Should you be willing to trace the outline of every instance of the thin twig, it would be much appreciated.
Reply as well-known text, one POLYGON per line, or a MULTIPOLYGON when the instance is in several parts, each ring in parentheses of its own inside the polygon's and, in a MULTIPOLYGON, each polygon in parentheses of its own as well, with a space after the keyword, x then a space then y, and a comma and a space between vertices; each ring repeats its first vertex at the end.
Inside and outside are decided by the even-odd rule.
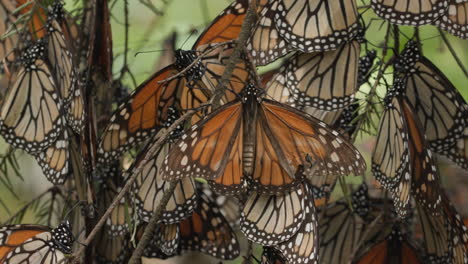
MULTIPOLYGON (((135 169, 131 172, 132 174, 128 179, 126 183, 118 194, 114 199, 108 208, 91 231, 86 239, 82 244, 83 246, 73 255, 74 263, 78 263, 79 258, 83 253, 85 249, 91 242, 96 235, 102 227, 114 209, 120 202, 124 196, 130 189, 138 174, 142 171, 143 167, 142 164, 146 164, 148 162, 148 158, 144 158, 135 169)), ((177 120, 166 130, 159 136, 157 141, 152 146, 148 151, 149 154, 145 156, 147 157, 155 156, 154 155, 159 148, 170 134, 173 131, 184 121, 192 116, 197 110, 190 110, 185 113, 177 120)))
POLYGON ((48 189, 34 198, 35 199, 32 199, 27 203, 19 210, 3 223, 2 225, 5 225, 11 223, 11 221, 21 213, 26 210, 27 210, 29 206, 30 206, 39 200, 43 198, 42 197, 46 195, 54 190, 58 190, 55 186, 48 189))
MULTIPOLYGON (((366 98, 367 103, 365 108, 364 115, 368 115, 369 113, 370 108, 372 105, 372 98, 375 96, 377 87, 381 78, 383 78, 384 73, 387 67, 392 63, 392 59, 391 59, 385 63, 383 63, 387 54, 388 50, 388 46, 391 29, 391 25, 389 24, 386 32, 382 54, 382 59, 376 79, 368 94, 366 98)), ((367 118, 368 117, 364 117, 364 118, 359 119, 356 125, 357 131, 359 131, 364 122, 367 118)), ((354 142, 356 138, 358 133, 353 133, 352 137, 352 141, 354 142)))
POLYGON ((122 68, 120 74, 119 80, 121 80, 125 74, 125 73, 129 71, 128 66, 127 68, 128 47, 129 29, 130 25, 129 24, 129 15, 128 4, 129 6, 128 0, 124 0, 124 59, 122 68))
POLYGON ((257 17, 255 6, 255 0, 251 0, 249 3, 249 7, 246 14, 242 25, 241 30, 235 44, 234 50, 227 63, 222 76, 217 84, 213 97, 213 110, 220 106, 221 99, 224 95, 226 90, 226 85, 229 81, 232 75, 236 65, 242 54, 249 38, 253 27, 255 24, 257 17))
POLYGON ((466 69, 458 56, 457 56, 455 51, 450 43, 446 37, 444 33, 441 29, 438 29, 443 40, 445 44, 448 48, 455 60, 460 68, 464 73, 466 77, 468 77, 468 73, 467 69, 466 69))
POLYGON ((133 252, 131 257, 128 263, 131 264, 139 264, 141 260, 141 256, 143 255, 144 250, 154 235, 154 232, 157 226, 159 219, 161 215, 176 187, 178 182, 173 180, 170 184, 169 188, 165 191, 160 203, 159 203, 146 227, 142 236, 137 246, 133 252))

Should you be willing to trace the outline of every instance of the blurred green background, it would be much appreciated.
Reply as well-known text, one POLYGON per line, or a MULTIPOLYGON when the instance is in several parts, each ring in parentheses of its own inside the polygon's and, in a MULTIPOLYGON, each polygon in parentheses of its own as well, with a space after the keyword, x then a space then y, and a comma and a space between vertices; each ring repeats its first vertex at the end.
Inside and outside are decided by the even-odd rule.
MULTIPOLYGON (((139 83, 155 72, 158 59, 164 52, 163 41, 167 39, 173 31, 178 33, 176 48, 190 49, 198 33, 192 34, 192 29, 198 29, 200 33, 208 23, 231 2, 224 0, 156 0, 150 2, 158 9, 164 11, 164 15, 158 15, 153 12, 143 3, 148 1, 129 0, 129 19, 130 23, 129 38, 129 51, 128 55, 129 67, 139 83), (135 55, 137 52, 159 50, 155 52, 135 55)), ((0 182, 0 198, 11 211, 6 211, 4 206, 0 205, 0 223, 4 221, 23 204, 29 201, 39 193, 51 186, 44 178, 40 169, 31 157, 17 150, 17 153, 21 174, 25 180, 10 176, 11 183, 15 188, 18 198, 15 198, 0 182)), ((437 29, 433 26, 422 26, 420 30, 424 55, 430 59, 448 78, 455 85, 465 98, 468 98, 468 80, 458 66, 440 37, 437 29)), ((114 60, 114 72, 117 77, 123 64, 124 41, 124 0, 111 1, 114 60)), ((368 10, 363 14, 366 22, 372 21, 366 33, 366 38, 374 45, 381 47, 387 25, 382 25, 381 20, 372 20, 377 18, 372 10, 368 10)), ((447 34, 447 37, 454 48, 461 61, 468 67, 468 41, 459 39, 447 34)), ((367 136, 358 140, 358 147, 365 155, 368 161, 372 150, 373 138, 367 136)), ((412 36, 413 27, 399 27, 406 36, 412 36)), ((67 9, 71 10, 79 7, 72 1, 67 1, 67 9)), ((0 154, 4 153, 7 145, 0 138, 0 154)), ((130 88, 135 88, 127 75, 124 81, 130 88)), ((34 222, 34 218, 29 215, 27 222, 34 222)), ((402 34, 400 38, 401 42, 407 42, 402 34)), ((464 172, 455 171, 461 173, 466 179, 468 175, 464 172)), ((383 88, 378 93, 383 94, 383 88)), ((360 89, 366 90, 365 86, 360 89)))

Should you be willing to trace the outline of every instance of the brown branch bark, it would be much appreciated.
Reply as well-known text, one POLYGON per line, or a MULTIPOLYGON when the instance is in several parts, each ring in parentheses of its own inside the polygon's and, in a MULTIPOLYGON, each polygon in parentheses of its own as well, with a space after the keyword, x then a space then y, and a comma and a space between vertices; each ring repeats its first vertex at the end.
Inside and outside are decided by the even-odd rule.
POLYGON ((223 74, 215 88, 215 90, 212 101, 213 105, 213 109, 219 108, 221 99, 224 95, 226 91, 226 85, 229 81, 238 62, 244 50, 251 33, 252 29, 255 24, 257 17, 255 0, 251 0, 241 28, 241 30, 237 39, 235 42, 235 47, 233 52, 230 58, 225 67, 223 74))

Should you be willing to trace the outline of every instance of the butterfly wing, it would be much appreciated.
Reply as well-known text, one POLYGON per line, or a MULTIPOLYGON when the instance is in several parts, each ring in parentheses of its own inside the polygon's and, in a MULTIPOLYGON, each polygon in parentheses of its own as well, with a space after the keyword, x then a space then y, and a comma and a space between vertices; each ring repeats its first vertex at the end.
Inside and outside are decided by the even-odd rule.
POLYGON ((410 104, 416 113, 425 131, 426 136, 431 148, 435 151, 439 151, 452 148, 456 140, 460 138, 466 125, 463 114, 466 102, 454 86, 434 64, 424 57, 420 57, 406 79, 405 92, 407 98, 410 104))
POLYGON ((56 84, 53 80, 50 69, 42 58, 45 52, 45 47, 40 42, 26 49, 22 57, 22 65, 13 84, 8 91, 0 111, 0 129, 6 141, 14 146, 25 150, 30 153, 36 153, 41 151, 52 144, 60 134, 63 125, 61 115, 62 107, 62 103, 58 94, 56 84))
POLYGON ((389 189, 393 199, 395 207, 398 213, 403 216, 406 214, 406 210, 410 195, 411 183, 411 174, 409 145, 409 138, 401 102, 395 96, 387 104, 380 122, 376 143, 372 157, 372 172, 385 189, 389 189))
POLYGON ((433 21, 438 17, 444 14, 448 5, 448 0, 425 1, 423 0, 399 0, 395 1, 385 0, 372 0, 371 5, 377 15, 384 19, 389 20, 391 23, 401 25, 409 25, 418 26, 431 23, 433 21))
POLYGON ((213 180, 223 175, 226 167, 230 164, 235 171, 233 175, 242 176, 242 166, 239 166, 239 160, 234 159, 239 157, 239 153, 242 153, 242 149, 237 149, 242 147, 242 140, 241 136, 242 132, 242 102, 236 101, 217 109, 206 118, 193 126, 174 146, 164 161, 164 166, 162 170, 163 179, 168 180, 172 180, 195 176, 204 178, 209 180, 213 180), (217 144, 222 141, 225 144, 217 144), (229 159, 231 156, 233 160, 229 159))
POLYGON ((293 1, 277 0, 278 6, 272 5, 275 15, 275 23, 281 36, 285 37, 288 43, 292 46, 304 52, 324 51, 335 49, 343 43, 352 39, 356 36, 358 28, 358 15, 356 2, 352 0, 320 1, 297 0, 293 1))
POLYGON ((178 72, 173 66, 168 66, 155 74, 139 86, 126 102, 118 107, 110 119, 110 121, 102 136, 99 146, 98 152, 101 160, 110 160, 118 158, 124 152, 136 144, 145 141, 150 135, 155 133, 160 129, 165 126, 167 121, 170 117, 171 109, 175 105, 177 92, 185 83, 184 79, 176 79, 168 82, 160 83, 158 82, 166 79, 174 74, 178 72))
MULTIPOLYGON (((134 185, 135 201, 140 218, 144 221, 148 222, 159 204, 164 194, 169 187, 170 183, 162 179, 161 174, 159 170, 169 150, 169 145, 165 144, 154 156, 148 156, 147 150, 143 150, 141 155, 136 159, 135 164, 144 163, 141 170, 136 177, 134 185)), ((168 224, 177 223, 190 216, 196 207, 197 197, 195 189, 195 183, 192 178, 188 177, 179 180, 173 193, 161 217, 163 223, 168 224)), ((151 149, 151 144, 149 144, 147 149, 151 149)))
POLYGON ((275 17, 275 13, 271 6, 276 6, 279 4, 271 0, 270 3, 262 3, 258 6, 263 7, 260 12, 258 21, 254 28, 247 45, 247 48, 255 64, 260 66, 268 64, 285 55, 294 50, 279 33, 274 25, 275 17))
POLYGON ((312 107, 328 111, 332 111, 346 107, 353 101, 355 91, 358 87, 357 84, 359 53, 359 41, 353 41, 339 47, 338 49, 332 51, 312 53, 299 53, 288 61, 284 66, 283 73, 286 77, 286 82, 294 99, 294 105, 300 109, 307 107, 312 107))
POLYGON ((306 184, 305 188, 307 193, 304 202, 304 212, 305 216, 300 228, 293 237, 288 240, 277 245, 275 247, 285 258, 290 263, 318 263, 319 255, 318 256, 319 246, 319 237, 318 222, 312 192, 306 184))
POLYGON ((57 85, 67 110, 66 115, 68 123, 78 134, 82 131, 84 119, 84 103, 79 86, 78 86, 76 73, 73 64, 73 59, 61 28, 57 20, 53 19, 47 24, 48 48, 48 56, 51 66, 51 70, 57 81, 57 85))
POLYGON ((67 178, 69 171, 69 162, 70 158, 69 147, 69 141, 68 134, 65 128, 60 135, 54 143, 38 154, 34 155, 42 169, 44 174, 49 181, 55 185, 59 185, 64 183, 67 178))
POLYGON ((228 260, 235 259, 240 254, 239 244, 236 235, 232 229, 228 222, 220 212, 213 198, 201 191, 199 194, 199 206, 194 212, 191 217, 184 220, 179 224, 180 230, 180 248, 186 250, 197 250, 203 253, 208 254, 219 259, 228 260))
POLYGON ((449 3, 448 8, 445 13, 433 23, 442 29, 447 31, 452 34, 463 39, 468 39, 468 19, 467 21, 468 13, 468 2, 464 1, 450 0, 449 3))
POLYGON ((305 191, 303 186, 299 186, 301 187, 281 195, 274 195, 262 194, 254 192, 248 197, 241 212, 241 230, 249 240, 264 246, 272 246, 291 239, 301 226, 305 216, 305 191))
POLYGON ((324 123, 293 108, 267 99, 263 99, 259 113, 259 119, 261 119, 263 129, 267 129, 272 136, 272 141, 277 142, 278 146, 275 150, 279 157, 285 157, 287 160, 280 161, 283 167, 288 173, 292 171, 296 172, 300 165, 305 165, 306 175, 312 177, 332 175, 347 175, 353 173, 356 175, 362 174, 365 170, 366 166, 361 154, 348 142, 335 131, 330 128, 324 123))

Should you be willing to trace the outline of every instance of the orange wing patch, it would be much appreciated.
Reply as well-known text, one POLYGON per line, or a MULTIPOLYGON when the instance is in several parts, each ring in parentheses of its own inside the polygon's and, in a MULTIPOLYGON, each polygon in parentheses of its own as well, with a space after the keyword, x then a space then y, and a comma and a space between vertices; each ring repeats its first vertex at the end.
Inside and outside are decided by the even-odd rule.
POLYGON ((355 147, 340 136, 338 132, 328 127, 326 124, 292 108, 273 101, 264 99, 261 109, 260 114, 264 116, 265 121, 273 137, 275 142, 278 142, 279 148, 275 148, 275 152, 287 159, 282 164, 283 168, 287 168, 288 173, 297 172, 299 166, 310 164, 304 168, 308 176, 319 175, 323 176, 330 175, 347 175, 353 173, 356 175, 362 174, 366 169, 366 165, 362 156, 355 147))
POLYGON ((213 113, 213 117, 202 121, 192 127, 173 148, 166 158, 164 162, 165 167, 162 171, 163 179, 168 180, 180 179, 187 177, 196 177, 201 175, 208 180, 213 180, 222 175, 227 164, 229 156, 240 131, 242 118, 242 107, 241 102, 236 102, 213 113), (221 142, 225 144, 218 144, 221 142))

